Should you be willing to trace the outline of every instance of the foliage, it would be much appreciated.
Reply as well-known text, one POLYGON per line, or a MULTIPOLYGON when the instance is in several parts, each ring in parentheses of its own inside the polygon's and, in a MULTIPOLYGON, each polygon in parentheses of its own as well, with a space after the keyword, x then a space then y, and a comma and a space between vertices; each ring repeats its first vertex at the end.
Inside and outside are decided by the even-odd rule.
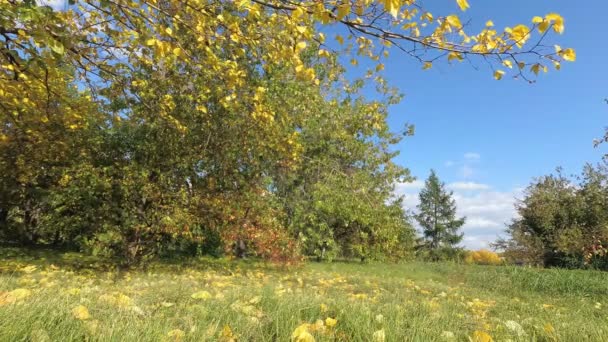
MULTIPOLYGON (((389 131, 386 119, 389 106, 400 99, 380 76, 390 45, 410 55, 426 69, 439 60, 460 61, 468 58, 489 61, 498 80, 506 73, 498 68, 514 68, 514 75, 528 80, 552 62, 558 69, 561 61, 573 61, 577 56, 572 48, 547 49, 541 43, 551 32, 563 33, 565 19, 554 13, 532 18, 532 26, 516 25, 498 33, 490 21, 480 33, 468 33, 457 14, 434 16, 414 1, 302 1, 294 4, 282 1, 184 2, 157 0, 68 1, 60 11, 33 1, 3 1, 0 5, 0 229, 3 242, 75 248, 97 255, 118 257, 127 265, 161 255, 227 252, 239 256, 254 256, 284 262, 297 261, 302 253, 321 257, 396 258, 410 255, 414 233, 398 198, 392 198, 393 183, 410 179, 407 170, 392 163, 393 147, 403 136, 389 131), (344 55, 372 60, 374 66, 360 79, 348 81, 344 67, 337 62, 344 55), (359 94, 371 82, 375 82, 379 97, 372 101, 359 94), (322 30, 333 24, 342 25, 333 44, 322 30), (539 32, 537 44, 530 39, 539 32)), ((457 2, 463 12, 469 4, 461 0, 457 2)))
POLYGON ((608 173, 605 163, 597 166, 586 165, 581 175, 574 179, 566 178, 558 168, 557 174, 541 177, 527 188, 522 201, 516 206, 520 217, 512 222, 507 231, 511 238, 498 241, 497 246, 505 251, 505 255, 514 260, 551 266, 560 266, 572 268, 595 267, 606 269, 607 262, 605 245, 608 238, 608 214, 605 210, 608 202, 608 173))
POLYGON ((468 264, 489 265, 499 265, 503 263, 499 255, 496 253, 486 249, 483 249, 475 251, 467 251, 464 261, 468 264))
POLYGON ((438 258, 440 254, 447 256, 450 254, 450 250, 457 246, 463 240, 463 234, 459 233, 459 229, 464 225, 466 217, 456 218, 456 207, 455 200, 452 198, 453 192, 448 192, 445 188, 445 184, 439 180, 434 170, 433 169, 425 183, 424 188, 420 191, 419 196, 418 212, 415 217, 422 228, 426 246, 431 252, 431 257, 438 258))

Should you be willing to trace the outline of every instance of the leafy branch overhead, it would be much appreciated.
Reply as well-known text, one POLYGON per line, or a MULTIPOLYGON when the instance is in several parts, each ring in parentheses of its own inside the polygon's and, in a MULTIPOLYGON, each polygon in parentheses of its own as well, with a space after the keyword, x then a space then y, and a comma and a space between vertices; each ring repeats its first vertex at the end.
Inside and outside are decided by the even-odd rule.
MULTIPOLYGON (((275 9, 281 11, 297 25, 313 22, 329 25, 336 23, 343 24, 348 31, 349 50, 355 49, 358 56, 366 56, 376 61, 388 56, 387 48, 392 46, 421 62, 424 69, 430 68, 434 62, 443 59, 461 61, 469 57, 482 57, 491 62, 495 78, 501 79, 505 72, 497 67, 512 69, 516 66, 516 74, 528 80, 530 72, 538 76, 540 70, 547 71, 547 64, 551 64, 559 70, 561 61, 575 61, 576 55, 572 48, 563 49, 559 46, 551 47, 546 46, 545 37, 552 31, 561 35, 564 31, 564 20, 559 14, 551 13, 543 17, 534 16, 529 25, 521 24, 506 28, 501 32, 495 28, 492 20, 487 21, 484 28, 479 33, 470 33, 460 16, 456 14, 451 14, 435 16, 415 0, 349 1, 282 1, 242 0, 238 2, 240 8, 256 11, 258 5, 275 9)), ((458 6, 463 13, 470 7, 467 0, 456 0, 458 6)), ((345 38, 338 34, 335 38, 340 45, 345 45, 345 38)), ((320 41, 324 43, 324 34, 319 34, 320 41)))
MULTIPOLYGON (((462 14, 432 14, 415 0, 299 1, 268 1, 260 0, 216 1, 104 0, 104 1, 76 1, 64 11, 54 12, 48 7, 36 7, 29 2, 3 1, 0 31, 2 69, 9 79, 20 78, 25 82, 44 83, 44 72, 32 67, 32 61, 51 67, 60 61, 70 64, 79 70, 78 79, 93 89, 119 81, 118 76, 132 78, 133 64, 142 63, 170 68, 181 64, 204 65, 225 79, 227 102, 242 80, 244 65, 235 59, 247 53, 247 58, 259 60, 266 66, 290 64, 300 78, 318 81, 315 71, 303 62, 302 54, 310 44, 333 46, 322 27, 340 24, 344 33, 332 37, 357 59, 369 58, 377 63, 376 72, 384 68, 382 61, 393 47, 419 61, 425 70, 440 60, 460 61, 470 58, 481 58, 489 63, 496 79, 500 79, 508 73, 529 80, 552 65, 559 70, 562 61, 573 61, 577 58, 574 49, 546 44, 547 35, 564 33, 564 19, 556 13, 533 17, 529 22, 498 30, 490 19, 479 32, 469 32, 470 22, 463 19, 462 14), (231 57, 221 55, 223 51, 230 51, 231 57)), ((467 0, 458 0, 456 10, 466 11, 469 7, 467 0)), ((331 54, 322 48, 319 52, 319 58, 331 58, 331 54)), ((199 68, 188 72, 203 72, 199 68)), ((10 87, 6 92, 15 93, 10 87)))

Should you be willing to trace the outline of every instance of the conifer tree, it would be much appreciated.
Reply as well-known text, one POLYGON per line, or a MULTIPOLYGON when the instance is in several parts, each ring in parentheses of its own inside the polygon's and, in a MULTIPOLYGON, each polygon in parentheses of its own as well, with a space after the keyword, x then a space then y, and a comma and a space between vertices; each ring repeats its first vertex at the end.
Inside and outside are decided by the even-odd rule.
POLYGON ((463 240, 463 234, 459 232, 460 228, 464 225, 466 217, 456 218, 456 206, 452 191, 447 191, 444 183, 439 180, 434 170, 431 170, 431 174, 425 182, 425 186, 421 191, 419 195, 418 213, 415 217, 423 230, 423 234, 429 248, 435 250, 442 248, 447 248, 452 249, 463 240))

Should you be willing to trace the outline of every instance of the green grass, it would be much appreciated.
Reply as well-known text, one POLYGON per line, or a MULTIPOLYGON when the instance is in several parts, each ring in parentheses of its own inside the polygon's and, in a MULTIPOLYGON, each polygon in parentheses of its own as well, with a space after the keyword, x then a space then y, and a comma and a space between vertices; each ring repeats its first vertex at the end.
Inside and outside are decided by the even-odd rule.
POLYGON ((232 338, 241 341, 289 341, 294 330, 303 323, 310 323, 307 329, 317 341, 371 341, 375 332, 383 330, 387 341, 466 341, 486 333, 497 341, 603 341, 608 335, 608 274, 591 271, 549 270, 515 267, 470 266, 446 263, 365 264, 351 263, 311 263, 295 268, 276 267, 262 263, 204 259, 156 263, 144 270, 119 271, 110 265, 79 255, 2 249, 0 253, 0 341, 175 341, 228 341, 232 338), (80 305, 86 307, 91 317, 84 320, 76 318, 71 310, 80 305), (313 326, 315 322, 330 317, 338 320, 334 327, 313 326), (14 295, 20 292, 25 295, 20 300, 14 295), (192 298, 195 293, 204 298, 192 298))

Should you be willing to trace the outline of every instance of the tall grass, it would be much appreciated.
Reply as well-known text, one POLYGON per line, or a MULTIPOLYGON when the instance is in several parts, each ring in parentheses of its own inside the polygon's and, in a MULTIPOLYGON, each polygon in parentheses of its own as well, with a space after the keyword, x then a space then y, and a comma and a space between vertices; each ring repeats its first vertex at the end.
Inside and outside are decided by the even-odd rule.
POLYGON ((291 341, 294 330, 306 323, 305 329, 318 341, 362 341, 379 340, 384 335, 386 341, 403 341, 482 340, 490 336, 495 340, 531 341, 603 341, 608 333, 608 290, 605 273, 596 272, 412 262, 404 264, 311 263, 295 268, 285 268, 253 262, 234 262, 222 259, 203 259, 156 263, 143 270, 117 270, 110 264, 78 255, 40 252, 24 254, 18 250, 5 250, 0 253, 0 341, 231 341, 291 341), (22 288, 31 292, 26 297, 6 303, 11 292, 22 288), (72 311, 81 304, 91 316, 80 320, 72 311), (327 325, 327 318, 338 320, 335 326, 327 325))

